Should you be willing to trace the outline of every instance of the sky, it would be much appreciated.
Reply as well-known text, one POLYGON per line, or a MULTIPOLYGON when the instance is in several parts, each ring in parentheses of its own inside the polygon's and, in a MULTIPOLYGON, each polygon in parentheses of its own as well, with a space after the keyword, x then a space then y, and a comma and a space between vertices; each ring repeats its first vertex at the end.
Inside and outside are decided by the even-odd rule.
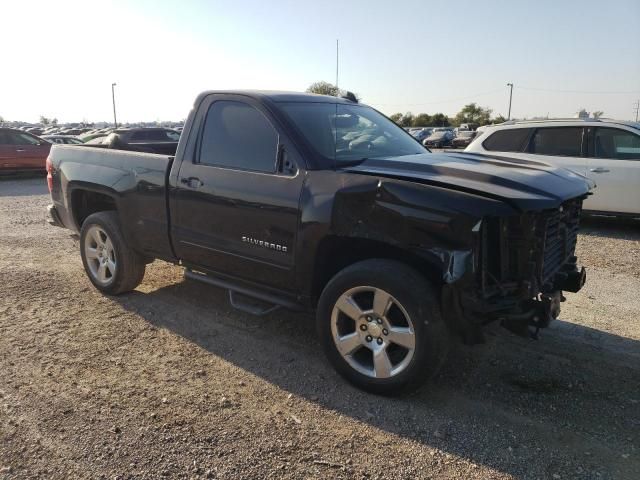
POLYGON ((480 0, 451 2, 419 0, 365 0, 312 2, 304 0, 100 0, 1 0, 0 36, 3 47, 0 71, 0 115, 6 120, 36 121, 42 115, 64 122, 113 121, 111 85, 115 81, 118 122, 185 119, 198 92, 213 89, 266 89, 303 91, 315 81, 336 82, 336 39, 339 39, 339 87, 356 92, 363 101, 389 115, 399 112, 456 114, 466 103, 474 102, 506 117, 509 98, 507 83, 514 83, 512 117, 522 118, 535 116, 570 117, 579 109, 604 111, 607 118, 634 119, 634 103, 640 100, 640 0, 536 0, 480 0))

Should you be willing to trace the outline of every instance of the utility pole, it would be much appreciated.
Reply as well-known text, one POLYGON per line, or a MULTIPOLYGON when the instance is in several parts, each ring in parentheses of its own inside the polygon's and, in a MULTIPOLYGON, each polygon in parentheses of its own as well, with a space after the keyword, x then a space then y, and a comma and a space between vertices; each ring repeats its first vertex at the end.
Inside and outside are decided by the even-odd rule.
POLYGON ((336 39, 336 79, 335 84, 336 88, 338 88, 339 72, 339 39, 336 39))
POLYGON ((508 119, 506 120, 510 120, 511 109, 512 99, 513 84, 511 83, 507 83, 507 87, 508 85, 510 88, 509 104, 508 111, 508 119))
POLYGON ((112 83, 111 87, 112 89, 112 97, 113 107, 114 121, 114 125, 116 129, 117 127, 116 109, 115 98, 115 91, 114 89, 116 85, 116 83, 112 83))
POLYGON ((638 122, 638 118, 640 107, 640 99, 634 104, 635 110, 635 122, 638 122))

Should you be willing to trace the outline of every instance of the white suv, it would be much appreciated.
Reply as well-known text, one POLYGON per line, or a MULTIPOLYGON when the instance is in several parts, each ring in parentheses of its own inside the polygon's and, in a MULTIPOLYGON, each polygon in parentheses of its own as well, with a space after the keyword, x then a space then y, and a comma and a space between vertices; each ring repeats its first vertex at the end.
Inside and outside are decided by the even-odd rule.
POLYGON ((483 128, 482 133, 464 150, 493 157, 505 157, 543 162, 572 170, 593 180, 598 186, 584 204, 584 210, 594 213, 640 216, 640 123, 600 119, 568 119, 564 120, 552 120, 509 122, 483 128))

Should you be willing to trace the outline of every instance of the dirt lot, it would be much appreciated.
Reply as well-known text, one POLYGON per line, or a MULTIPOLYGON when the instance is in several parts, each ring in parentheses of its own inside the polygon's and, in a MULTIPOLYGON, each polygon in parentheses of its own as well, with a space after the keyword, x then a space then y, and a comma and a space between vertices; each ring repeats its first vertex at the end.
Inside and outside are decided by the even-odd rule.
POLYGON ((45 225, 44 208, 49 201, 43 179, 0 180, 0 478, 208 478, 231 479, 423 478, 640 479, 640 226, 630 223, 589 221, 580 239, 579 253, 589 269, 588 286, 578 294, 569 294, 561 318, 536 341, 518 338, 499 328, 491 329, 486 345, 455 348, 442 374, 417 394, 402 398, 382 398, 360 392, 345 383, 329 367, 316 343, 311 318, 281 311, 261 320, 232 310, 223 291, 183 280, 181 269, 159 261, 152 264, 137 292, 112 299, 96 293, 84 275, 76 243, 66 231, 45 225))

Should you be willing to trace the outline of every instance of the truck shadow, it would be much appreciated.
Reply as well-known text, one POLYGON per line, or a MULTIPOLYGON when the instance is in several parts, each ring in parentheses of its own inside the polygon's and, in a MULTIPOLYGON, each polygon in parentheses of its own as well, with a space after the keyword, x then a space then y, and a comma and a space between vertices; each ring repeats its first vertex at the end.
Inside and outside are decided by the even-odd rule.
POLYGON ((113 300, 156 327, 169 330, 216 356, 293 394, 349 417, 396 435, 520 478, 550 478, 559 467, 596 472, 604 478, 626 478, 630 471, 640 466, 635 459, 620 462, 620 453, 638 448, 640 427, 640 342, 568 322, 556 321, 541 341, 518 338, 497 327, 488 329, 486 344, 473 347, 455 346, 443 371, 418 393, 391 398, 379 397, 355 389, 339 377, 328 364, 315 338, 314 320, 310 315, 280 311, 263 318, 252 317, 230 309, 224 291, 189 281, 181 281, 147 293, 136 292, 113 300), (545 471, 532 471, 529 460, 542 455, 548 459, 545 471))

